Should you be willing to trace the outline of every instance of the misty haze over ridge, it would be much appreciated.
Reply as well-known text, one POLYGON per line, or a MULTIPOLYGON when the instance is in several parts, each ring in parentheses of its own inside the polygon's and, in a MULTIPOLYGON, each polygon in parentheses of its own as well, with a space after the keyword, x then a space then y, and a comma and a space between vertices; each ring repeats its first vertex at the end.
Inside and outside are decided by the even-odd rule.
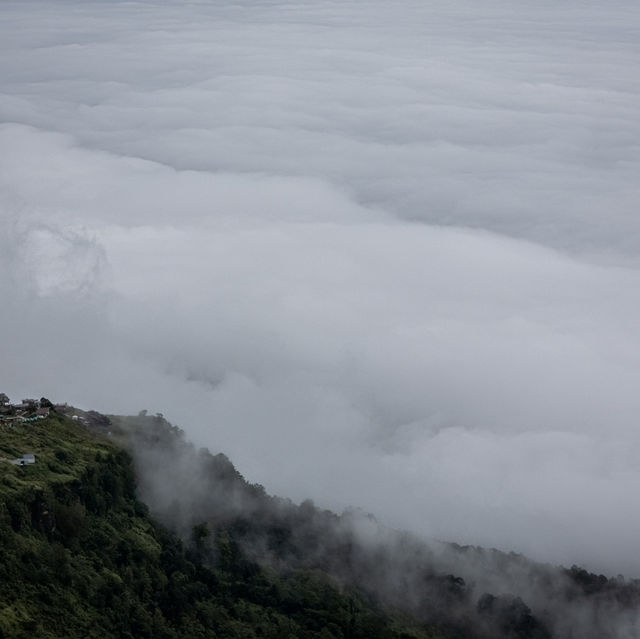
POLYGON ((199 443, 227 453, 246 477, 293 499, 311 497, 326 507, 363 506, 395 525, 438 537, 523 551, 536 558, 639 576, 637 497, 640 486, 638 217, 640 8, 633 2, 485 2, 319 2, 73 2, 3 2, 0 8, 0 215, 0 293, 5 302, 2 389, 14 398, 38 393, 109 412, 161 411, 199 443))

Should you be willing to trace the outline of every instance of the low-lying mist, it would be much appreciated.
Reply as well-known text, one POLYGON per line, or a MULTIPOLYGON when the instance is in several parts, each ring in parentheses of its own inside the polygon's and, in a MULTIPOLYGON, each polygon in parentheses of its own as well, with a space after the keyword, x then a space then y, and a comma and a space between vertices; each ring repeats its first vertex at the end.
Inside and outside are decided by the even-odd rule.
POLYGON ((127 2, 22 0, 2 2, 0 14, 0 212, 1 390, 13 397, 44 396, 111 413, 162 412, 200 446, 227 453, 244 475, 297 502, 309 497, 326 508, 363 507, 388 524, 434 538, 522 552, 536 559, 629 576, 640 576, 640 514, 634 505, 640 486, 639 381, 640 361, 639 189, 638 5, 624 0, 575 4, 495 1, 299 2, 127 2))
POLYGON ((298 571, 320 571, 342 586, 356 587, 375 602, 411 613, 424 623, 442 626, 454 637, 481 639, 574 639, 635 639, 640 629, 640 580, 626 580, 621 576, 609 579, 574 566, 570 569, 534 562, 524 556, 480 547, 449 544, 419 537, 381 525, 373 516, 355 508, 338 515, 318 508, 308 499, 297 506, 289 500, 269 495, 263 486, 246 482, 226 456, 196 448, 185 439, 183 432, 167 423, 160 415, 150 416, 142 413, 136 417, 112 417, 111 435, 132 451, 138 479, 138 496, 149 505, 152 515, 179 534, 200 561, 216 565, 219 559, 217 538, 230 538, 246 559, 265 565, 278 574, 292 574, 298 571))

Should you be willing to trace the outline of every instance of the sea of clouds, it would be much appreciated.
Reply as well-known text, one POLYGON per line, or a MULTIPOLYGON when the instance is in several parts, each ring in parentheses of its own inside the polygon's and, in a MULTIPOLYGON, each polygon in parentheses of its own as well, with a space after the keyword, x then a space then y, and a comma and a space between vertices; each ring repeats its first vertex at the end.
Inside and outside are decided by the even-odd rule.
POLYGON ((310 497, 324 507, 362 506, 390 524, 435 537, 525 552, 535 558, 640 577, 640 427, 640 46, 640 6, 636 1, 494 0, 246 0, 240 3, 217 0, 3 0, 0 9, 0 389, 15 399, 36 395, 108 412, 160 411, 199 444, 227 453, 246 477, 296 501, 310 497))

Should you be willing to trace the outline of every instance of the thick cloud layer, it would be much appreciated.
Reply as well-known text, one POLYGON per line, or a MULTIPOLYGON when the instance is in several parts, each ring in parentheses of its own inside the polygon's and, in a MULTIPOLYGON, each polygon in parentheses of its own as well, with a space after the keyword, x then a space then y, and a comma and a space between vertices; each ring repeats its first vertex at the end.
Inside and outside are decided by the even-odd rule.
POLYGON ((392 524, 442 538, 519 550, 541 559, 640 576, 637 546, 640 517, 634 505, 640 486, 640 347, 639 198, 640 7, 624 0, 603 3, 349 0, 345 2, 111 2, 62 0, 58 2, 3 2, 0 8, 0 161, 2 389, 14 397, 41 395, 113 412, 160 410, 199 443, 227 453, 247 477, 296 500, 310 496, 326 507, 363 506, 392 524))

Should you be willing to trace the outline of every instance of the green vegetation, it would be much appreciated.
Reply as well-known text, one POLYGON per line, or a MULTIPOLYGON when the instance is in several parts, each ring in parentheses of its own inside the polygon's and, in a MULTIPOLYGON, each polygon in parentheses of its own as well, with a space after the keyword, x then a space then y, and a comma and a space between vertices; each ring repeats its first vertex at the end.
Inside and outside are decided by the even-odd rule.
POLYGON ((299 505, 268 494, 262 486, 248 483, 224 455, 196 449, 163 416, 112 417, 73 410, 81 416, 75 421, 53 411, 49 417, 28 422, 12 421, 0 425, 0 639, 74 637, 176 639, 180 638, 369 639, 613 639, 637 636, 640 580, 609 579, 575 567, 568 570, 532 562, 520 555, 443 543, 438 550, 409 534, 386 530, 367 514, 352 510, 339 516, 305 501, 299 505), (20 466, 9 462, 34 453, 36 463, 20 466))
POLYGON ((53 413, 51 417, 35 422, 0 427, 0 457, 11 459, 33 452, 37 463, 21 467, 0 461, 0 638, 101 637, 172 639, 180 637, 254 638, 435 639, 445 636, 420 626, 412 618, 384 611, 355 587, 342 586, 320 570, 296 570, 280 575, 249 559, 226 529, 212 531, 206 523, 195 526, 186 545, 150 517, 146 506, 136 499, 134 471, 130 455, 104 436, 99 436, 67 418, 53 413))
POLYGON ((110 416, 111 428, 126 448, 132 452, 140 483, 139 493, 157 517, 172 530, 179 531, 184 539, 196 540, 200 558, 207 566, 215 562, 216 551, 207 548, 206 531, 223 532, 243 552, 243 556, 262 566, 269 566, 280 575, 315 573, 328 576, 343 587, 360 592, 369 601, 382 603, 397 618, 400 610, 412 624, 416 620, 428 625, 433 634, 459 639, 547 639, 551 636, 545 625, 517 595, 508 595, 502 589, 497 597, 441 567, 430 546, 408 534, 382 529, 371 515, 355 510, 340 515, 319 509, 309 500, 297 505, 288 500, 269 495, 261 485, 248 483, 224 454, 213 455, 204 449, 198 450, 184 438, 184 433, 169 423, 159 414, 152 416, 143 411, 136 417, 110 416), (170 469, 170 481, 167 473, 157 469, 170 469))

